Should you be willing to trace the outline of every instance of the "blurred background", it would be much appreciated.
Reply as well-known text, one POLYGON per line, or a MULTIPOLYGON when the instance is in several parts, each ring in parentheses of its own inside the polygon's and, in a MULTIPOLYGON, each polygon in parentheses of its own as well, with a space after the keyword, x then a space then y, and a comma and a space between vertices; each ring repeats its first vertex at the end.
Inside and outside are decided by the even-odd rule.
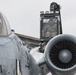
POLYGON ((0 0, 0 10, 7 18, 10 24, 11 28, 15 30, 16 33, 18 33, 31 36, 39 38, 40 36, 40 11, 49 11, 51 1, 52 2, 56 2, 61 5, 61 13, 62 21, 63 33, 67 34, 71 34, 76 36, 76 1, 74 0, 0 0))

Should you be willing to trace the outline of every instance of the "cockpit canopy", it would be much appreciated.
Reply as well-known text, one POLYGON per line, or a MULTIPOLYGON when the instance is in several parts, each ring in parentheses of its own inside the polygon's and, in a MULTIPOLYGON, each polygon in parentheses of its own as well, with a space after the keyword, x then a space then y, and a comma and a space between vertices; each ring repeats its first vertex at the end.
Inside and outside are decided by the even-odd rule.
POLYGON ((9 24, 5 16, 3 16, 5 15, 0 12, 0 36, 7 36, 11 34, 11 29, 9 24))

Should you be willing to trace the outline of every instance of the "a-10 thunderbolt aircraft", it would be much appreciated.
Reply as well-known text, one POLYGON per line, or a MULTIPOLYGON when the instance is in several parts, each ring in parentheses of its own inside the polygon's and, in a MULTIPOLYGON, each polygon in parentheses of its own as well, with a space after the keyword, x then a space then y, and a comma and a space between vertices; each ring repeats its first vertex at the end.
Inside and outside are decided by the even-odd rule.
POLYGON ((11 29, 7 20, 3 14, 1 12, 0 14, 0 75, 44 75, 44 74, 41 67, 40 66, 44 64, 45 64, 47 68, 52 74, 53 75, 75 75, 76 73, 76 37, 75 37, 71 35, 61 34, 54 37, 48 42, 45 48, 44 55, 42 59, 42 60, 39 61, 39 63, 36 63, 36 62, 32 56, 31 55, 29 51, 23 44, 21 40, 12 32, 11 33, 11 29))
POLYGON ((11 29, 7 20, 3 14, 1 12, 0 15, 0 75, 42 75, 40 70, 35 61, 32 57, 28 52, 28 50, 25 46, 24 47, 22 42, 13 32, 12 34, 11 29))

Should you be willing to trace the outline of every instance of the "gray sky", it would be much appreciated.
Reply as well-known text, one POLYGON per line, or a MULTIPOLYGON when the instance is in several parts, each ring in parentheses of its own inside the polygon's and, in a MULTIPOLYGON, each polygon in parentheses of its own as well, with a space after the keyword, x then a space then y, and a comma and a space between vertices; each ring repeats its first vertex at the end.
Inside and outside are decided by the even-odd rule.
POLYGON ((3 13, 7 18, 11 26, 11 28, 15 30, 15 32, 31 36, 35 37, 39 37, 40 33, 39 35, 40 31, 40 11, 48 11, 49 9, 50 3, 54 1, 55 2, 56 2, 61 5, 61 14, 62 18, 63 32, 66 34, 71 34, 76 36, 76 1, 74 0, 0 0, 0 11, 3 12, 3 13))

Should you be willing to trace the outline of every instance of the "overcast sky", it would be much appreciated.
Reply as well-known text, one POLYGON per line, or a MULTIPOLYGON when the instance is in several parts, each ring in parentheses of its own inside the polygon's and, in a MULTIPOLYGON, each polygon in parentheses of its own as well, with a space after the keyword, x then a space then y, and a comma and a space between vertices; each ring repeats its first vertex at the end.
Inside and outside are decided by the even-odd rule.
POLYGON ((10 24, 11 28, 15 30, 16 33, 20 33, 26 35, 32 36, 34 37, 38 37, 40 36, 39 32, 40 34, 40 11, 49 11, 49 7, 51 2, 56 2, 61 5, 61 15, 62 19, 63 33, 67 34, 71 34, 76 36, 76 1, 74 0, 0 0, 0 11, 3 12, 3 13, 7 18, 10 24))

